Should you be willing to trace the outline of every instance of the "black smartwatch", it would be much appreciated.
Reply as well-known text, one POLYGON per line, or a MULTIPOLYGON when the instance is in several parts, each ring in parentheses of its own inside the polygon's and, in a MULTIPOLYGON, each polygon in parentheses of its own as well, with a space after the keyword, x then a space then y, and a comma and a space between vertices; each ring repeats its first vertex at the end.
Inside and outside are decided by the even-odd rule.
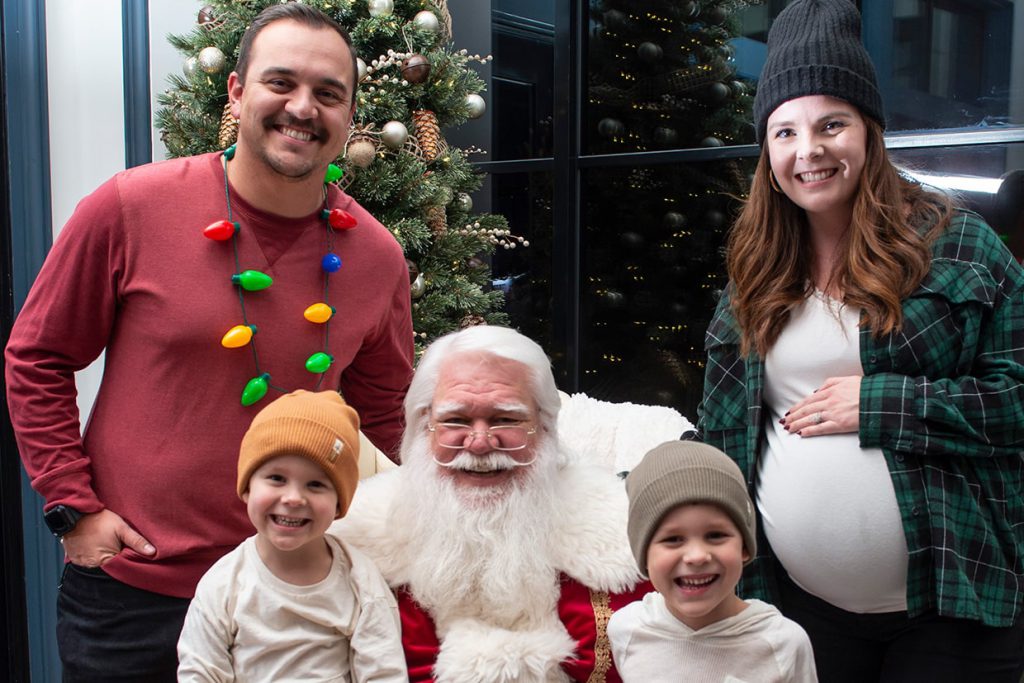
POLYGON ((73 508, 63 505, 58 505, 43 513, 44 520, 50 530, 56 537, 61 538, 75 528, 83 514, 73 508))

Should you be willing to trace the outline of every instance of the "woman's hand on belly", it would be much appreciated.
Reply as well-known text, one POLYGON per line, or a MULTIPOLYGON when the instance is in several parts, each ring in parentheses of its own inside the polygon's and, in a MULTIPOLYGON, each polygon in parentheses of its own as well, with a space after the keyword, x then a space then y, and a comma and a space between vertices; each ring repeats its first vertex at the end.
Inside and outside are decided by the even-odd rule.
POLYGON ((780 421, 787 431, 805 437, 855 432, 859 431, 859 405, 861 376, 828 377, 819 389, 793 406, 780 421))

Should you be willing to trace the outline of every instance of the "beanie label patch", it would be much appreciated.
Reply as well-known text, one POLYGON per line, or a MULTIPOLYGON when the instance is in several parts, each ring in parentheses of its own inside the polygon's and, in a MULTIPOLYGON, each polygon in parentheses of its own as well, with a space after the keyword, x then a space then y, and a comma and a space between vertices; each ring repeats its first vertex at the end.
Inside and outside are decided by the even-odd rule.
POLYGON ((344 445, 342 440, 340 438, 336 438, 332 447, 332 452, 329 457, 329 461, 333 464, 341 453, 344 445))

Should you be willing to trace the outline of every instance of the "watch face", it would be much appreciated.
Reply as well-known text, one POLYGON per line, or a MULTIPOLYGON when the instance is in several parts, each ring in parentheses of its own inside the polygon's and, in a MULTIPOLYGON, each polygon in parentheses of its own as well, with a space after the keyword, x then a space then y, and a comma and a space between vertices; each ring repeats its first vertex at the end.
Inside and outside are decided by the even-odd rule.
POLYGON ((63 505, 59 505, 44 513, 44 520, 50 530, 55 535, 59 537, 64 535, 73 529, 81 515, 75 510, 63 505))

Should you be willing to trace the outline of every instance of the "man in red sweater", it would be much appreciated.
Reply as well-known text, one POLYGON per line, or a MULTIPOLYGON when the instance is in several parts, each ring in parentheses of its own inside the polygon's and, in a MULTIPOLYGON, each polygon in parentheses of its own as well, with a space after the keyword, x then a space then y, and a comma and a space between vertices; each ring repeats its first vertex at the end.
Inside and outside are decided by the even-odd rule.
POLYGON ((556 424, 561 402, 547 357, 537 344, 509 328, 481 326, 450 334, 434 342, 421 359, 405 402, 406 429, 402 446, 402 466, 362 481, 346 517, 335 523, 331 531, 369 555, 398 594, 403 643, 411 681, 518 683, 565 681, 618 681, 605 628, 613 611, 653 590, 639 575, 626 535, 627 500, 623 482, 607 468, 576 459, 560 444, 556 424))
POLYGON ((255 19, 242 41, 238 66, 227 82, 232 110, 240 124, 235 150, 153 164, 121 172, 83 200, 56 241, 12 331, 6 354, 9 405, 24 465, 45 503, 45 519, 64 544, 67 561, 58 599, 58 641, 67 681, 174 681, 178 632, 198 579, 220 557, 254 532, 233 489, 239 441, 254 414, 277 394, 298 389, 338 389, 359 412, 365 432, 379 448, 394 455, 401 432, 401 403, 410 380, 413 355, 408 273, 401 248, 386 229, 342 191, 323 182, 327 166, 342 151, 355 106, 356 62, 346 31, 322 14, 298 2, 272 6, 255 19), (85 434, 81 436, 73 375, 106 351, 104 377, 85 434), (242 346, 221 337, 238 325, 242 346), (228 224, 208 240, 207 226, 225 220, 228 224), (304 310, 318 302, 317 312, 304 318, 304 310))

